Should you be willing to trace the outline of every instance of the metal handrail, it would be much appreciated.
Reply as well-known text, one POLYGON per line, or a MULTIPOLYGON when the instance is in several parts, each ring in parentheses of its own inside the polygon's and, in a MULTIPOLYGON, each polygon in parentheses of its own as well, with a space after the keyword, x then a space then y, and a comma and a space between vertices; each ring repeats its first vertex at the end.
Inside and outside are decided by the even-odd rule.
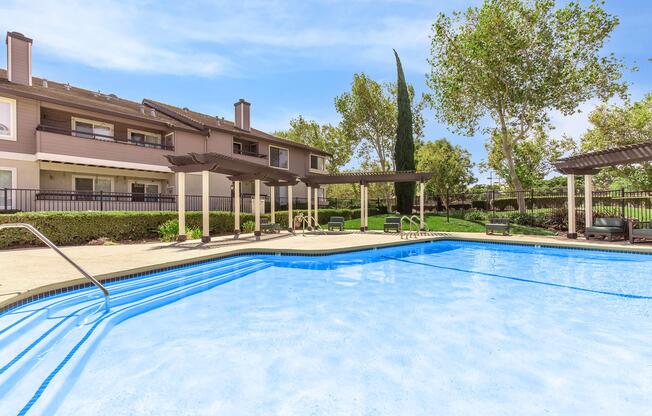
POLYGON ((421 218, 420 217, 416 215, 412 215, 410 219, 412 220, 412 219, 416 218, 418 222, 419 226, 419 231, 422 224, 424 227, 424 231, 426 232, 430 232, 429 227, 426 221, 423 221, 423 225, 421 222, 421 218))
POLYGON ((294 217, 294 220, 298 219, 301 221, 302 227, 302 234, 306 235, 305 234, 305 229, 309 219, 314 222, 315 226, 314 229, 315 229, 322 231, 321 227, 315 217, 313 216, 304 215, 302 212, 294 217))
POLYGON ((34 227, 32 225, 24 223, 8 223, 6 224, 0 224, 0 229, 9 228, 20 228, 27 229, 44 243, 67 261, 79 271, 82 275, 93 283, 97 288, 101 290, 107 302, 108 302, 109 291, 101 283, 65 254, 51 241, 44 235, 34 227))

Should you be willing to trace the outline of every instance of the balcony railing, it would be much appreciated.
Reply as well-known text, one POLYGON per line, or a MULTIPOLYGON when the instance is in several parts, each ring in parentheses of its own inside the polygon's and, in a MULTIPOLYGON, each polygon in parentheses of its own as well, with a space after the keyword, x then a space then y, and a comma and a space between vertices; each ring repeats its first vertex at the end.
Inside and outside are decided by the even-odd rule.
POLYGON ((241 155, 254 157, 261 158, 265 158, 268 156, 265 154, 263 154, 255 152, 244 150, 234 149, 233 153, 235 154, 239 154, 241 155))
POLYGON ((174 145, 170 145, 162 143, 135 141, 127 137, 119 137, 93 133, 76 130, 67 129, 53 126, 39 125, 36 130, 40 131, 72 136, 90 140, 94 140, 106 142, 112 142, 121 144, 138 146, 143 147, 155 148, 172 151, 174 150, 174 145))

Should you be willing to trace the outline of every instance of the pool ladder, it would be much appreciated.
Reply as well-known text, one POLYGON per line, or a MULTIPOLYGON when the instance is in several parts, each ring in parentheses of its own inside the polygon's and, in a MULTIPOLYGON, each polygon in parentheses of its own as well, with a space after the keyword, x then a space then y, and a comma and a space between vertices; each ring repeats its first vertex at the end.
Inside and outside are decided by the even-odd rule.
POLYGON ((302 225, 302 235, 306 236, 305 235, 306 230, 306 226, 308 226, 309 231, 314 230, 324 234, 324 230, 323 230, 314 216, 308 216, 301 213, 294 217, 294 221, 299 220, 302 225), (309 219, 314 226, 308 224, 309 219))
POLYGON ((19 228, 26 229, 29 231, 73 266, 87 279, 91 281, 104 295, 106 309, 108 310, 109 306, 109 292, 106 287, 65 254, 50 240, 33 226, 31 224, 21 223, 8 223, 4 224, 0 224, 0 229, 19 228))
POLYGON ((424 230, 421 229, 421 221, 419 216, 415 215, 409 216, 406 215, 401 217, 401 228, 400 237, 408 239, 411 238, 416 238, 420 235, 431 235, 428 225, 425 221, 423 222, 424 230), (404 221, 407 221, 409 225, 409 231, 403 230, 403 225, 404 221), (413 226, 416 228, 413 230, 413 226))

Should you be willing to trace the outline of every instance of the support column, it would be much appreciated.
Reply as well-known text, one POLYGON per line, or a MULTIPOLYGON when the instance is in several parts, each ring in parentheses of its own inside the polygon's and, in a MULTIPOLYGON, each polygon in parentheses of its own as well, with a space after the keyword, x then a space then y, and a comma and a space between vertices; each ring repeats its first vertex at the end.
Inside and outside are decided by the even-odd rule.
POLYGON ((425 230, 424 206, 424 201, 425 183, 421 181, 419 184, 419 199, 420 205, 419 210, 420 222, 420 226, 421 232, 425 230))
POLYGON ((288 184, 287 188, 288 202, 288 231, 293 233, 294 229, 293 206, 293 185, 289 184, 288 184))
POLYGON ((186 225, 186 217, 185 213, 186 209, 185 202, 186 204, 185 181, 185 172, 177 172, 178 204, 178 223, 179 227, 177 241, 182 242, 187 240, 186 225))
POLYGON ((209 218, 210 184, 210 172, 206 170, 202 172, 202 237, 201 239, 202 243, 206 243, 210 242, 209 218))
POLYGON ((369 207, 369 198, 368 193, 369 189, 368 185, 365 184, 365 189, 364 187, 365 193, 365 205, 364 209, 365 215, 364 225, 365 231, 368 231, 368 227, 369 207))
POLYGON ((361 202, 360 213, 360 231, 363 232, 365 231, 365 208, 366 204, 365 199, 365 184, 361 182, 360 187, 360 198, 361 202))
POLYGON ((275 213, 275 191, 276 187, 273 185, 271 186, 270 187, 270 204, 271 218, 270 222, 275 224, 275 218, 276 220, 275 213))
POLYGON ((260 217, 260 179, 255 179, 254 184, 255 191, 254 203, 255 225, 254 232, 256 239, 259 239, 261 234, 260 217))
POLYGON ((584 178, 585 187, 584 190, 584 200, 585 222, 585 229, 593 225, 593 203, 592 196, 593 192, 592 175, 585 175, 584 178))
POLYGON ((576 214, 575 191, 575 174, 568 174, 567 177, 568 216, 568 232, 567 237, 571 239, 577 238, 576 225, 576 214))
POLYGON ((240 186, 240 181, 234 181, 233 185, 234 185, 234 234, 236 237, 241 233, 240 226, 241 201, 240 186))
POLYGON ((315 187, 314 190, 314 211, 315 227, 316 229, 319 225, 318 209, 319 205, 319 187, 315 187))
POLYGON ((307 188, 307 211, 308 219, 307 223, 308 229, 310 229, 312 224, 311 213, 311 207, 312 193, 312 189, 309 185, 307 188))

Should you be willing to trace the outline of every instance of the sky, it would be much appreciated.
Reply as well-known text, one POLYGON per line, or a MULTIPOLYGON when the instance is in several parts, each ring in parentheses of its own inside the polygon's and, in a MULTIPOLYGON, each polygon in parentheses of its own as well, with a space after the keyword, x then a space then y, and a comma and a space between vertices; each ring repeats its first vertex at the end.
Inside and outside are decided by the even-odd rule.
MULTIPOLYGON (((354 74, 363 72, 378 81, 395 81, 396 71, 392 48, 399 52, 408 82, 413 84, 418 94, 429 91, 426 84, 431 26, 437 15, 479 4, 478 0, 365 0, 157 1, 1 0, 0 5, 0 31, 18 31, 33 39, 33 75, 138 101, 149 98, 233 120, 233 103, 242 97, 252 103, 252 126, 267 131, 288 129, 290 119, 300 115, 324 123, 339 123, 339 118, 334 106, 334 97, 348 91, 354 74)), ((605 48, 640 70, 623 75, 630 84, 630 97, 636 101, 652 90, 652 24, 652 3, 647 0, 606 0, 605 8, 621 20, 605 48)), ((466 137, 457 135, 436 120, 432 110, 426 110, 425 141, 446 138, 470 151, 477 164, 485 158, 484 136, 466 137)), ((593 101, 581 105, 582 112, 570 117, 553 114, 552 121, 556 135, 566 134, 577 139, 588 128, 587 114, 598 103, 593 101)), ((480 183, 487 182, 488 174, 475 169, 480 183)))

